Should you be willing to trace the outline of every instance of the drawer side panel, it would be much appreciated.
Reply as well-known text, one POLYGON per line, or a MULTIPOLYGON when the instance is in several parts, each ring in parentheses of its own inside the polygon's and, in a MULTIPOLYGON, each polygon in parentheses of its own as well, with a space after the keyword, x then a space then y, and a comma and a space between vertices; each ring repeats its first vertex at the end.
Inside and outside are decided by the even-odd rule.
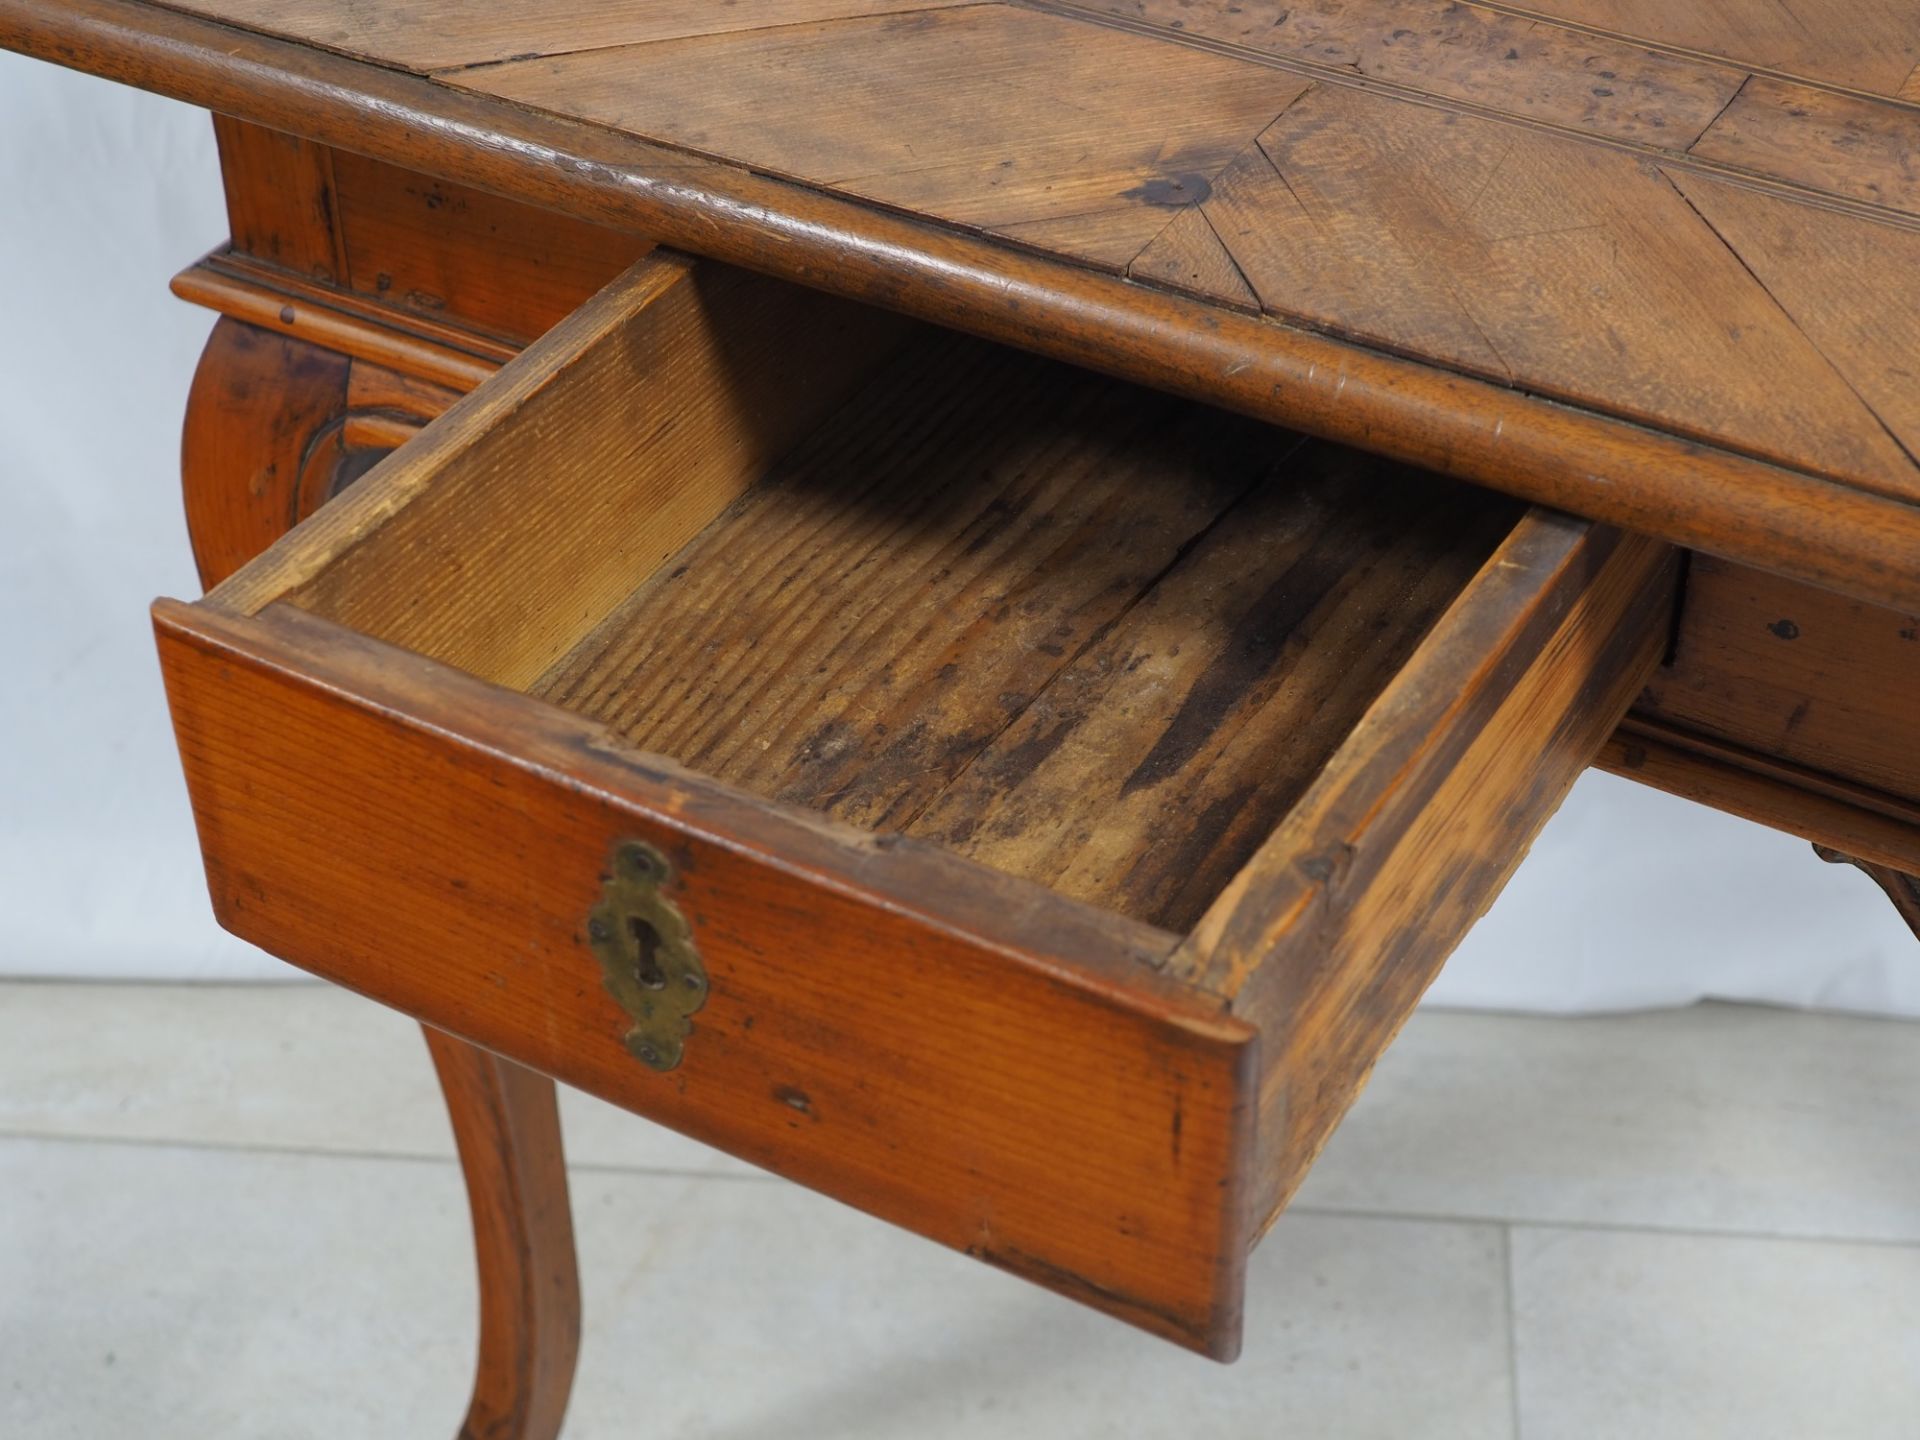
POLYGON ((1175 968, 1235 998, 1235 1012, 1259 1025, 1263 1033, 1262 1150, 1256 1207, 1270 1221, 1285 1205, 1445 959, 1500 891, 1538 832, 1600 748, 1657 661, 1668 636, 1676 573, 1673 552, 1661 543, 1538 512, 1524 523, 1365 718, 1318 783, 1187 940, 1175 968))

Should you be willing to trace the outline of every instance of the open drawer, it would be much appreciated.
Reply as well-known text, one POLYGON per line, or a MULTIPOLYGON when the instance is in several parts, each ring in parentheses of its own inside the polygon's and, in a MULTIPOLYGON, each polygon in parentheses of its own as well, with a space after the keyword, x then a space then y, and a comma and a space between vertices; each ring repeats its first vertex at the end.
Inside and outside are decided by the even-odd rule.
POLYGON ((1188 403, 738 272, 652 254, 352 488, 199 603, 155 606, 165 675, 216 908, 225 927, 298 965, 765 1167, 1209 1354, 1236 1353, 1245 1261, 1450 949, 1482 910, 1659 659, 1674 593, 1672 558, 1658 545, 1188 403))

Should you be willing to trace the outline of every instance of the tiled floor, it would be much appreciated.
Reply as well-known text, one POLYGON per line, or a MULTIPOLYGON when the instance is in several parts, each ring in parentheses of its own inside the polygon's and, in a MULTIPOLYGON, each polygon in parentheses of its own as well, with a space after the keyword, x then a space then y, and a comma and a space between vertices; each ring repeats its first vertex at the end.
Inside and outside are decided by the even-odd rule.
MULTIPOLYGON (((1860 1440, 1920 1436, 1920 1028, 1893 1022, 1706 1006, 1690 1011, 1571 1022, 1423 1012, 1390 1055, 1300 1198, 1256 1255, 1246 1358, 1229 1370, 1200 1361, 575 1095, 566 1097, 589 1324, 569 1436, 661 1440, 1177 1437, 1181 1440, 1712 1437, 1860 1440)), ((214 988, 0 984, 0 1437, 409 1438, 452 1434, 464 1398, 473 1319, 464 1204, 425 1054, 411 1025, 323 987, 214 988)))

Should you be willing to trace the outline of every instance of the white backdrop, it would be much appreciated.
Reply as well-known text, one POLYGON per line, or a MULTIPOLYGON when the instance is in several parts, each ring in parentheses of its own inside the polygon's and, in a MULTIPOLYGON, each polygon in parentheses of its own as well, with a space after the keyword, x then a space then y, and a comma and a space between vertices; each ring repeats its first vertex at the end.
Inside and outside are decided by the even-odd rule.
MULTIPOLYGON (((177 498, 177 437, 187 384, 211 318, 167 295, 167 278, 226 233, 210 128, 202 113, 0 53, 0 488, 0 975, 263 978, 291 972, 217 930, 209 917, 145 617, 151 597, 196 590, 177 498)), ((1920 948, 1862 876, 1817 862, 1804 844, 1604 776, 1587 775, 1506 894, 1453 959, 1432 995, 1438 1003, 1547 1010, 1608 1009, 1683 1003, 1707 995, 1920 1015, 1920 948)))

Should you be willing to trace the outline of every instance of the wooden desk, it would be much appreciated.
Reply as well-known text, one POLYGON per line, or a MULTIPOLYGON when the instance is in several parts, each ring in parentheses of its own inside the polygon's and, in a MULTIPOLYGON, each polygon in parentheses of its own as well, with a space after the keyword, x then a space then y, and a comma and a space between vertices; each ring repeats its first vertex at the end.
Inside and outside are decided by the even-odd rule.
POLYGON ((1920 927, 1920 283, 1920 18, 1868 0, 1829 0, 1802 24, 1773 1, 1649 9, 1614 0, 954 4, 842 0, 365 8, 334 0, 0 0, 0 43, 215 109, 234 237, 175 283, 221 314, 194 387, 184 445, 187 509, 209 599, 156 610, 171 696, 221 922, 278 954, 422 1018, 445 1082, 472 1194, 483 1281, 482 1363, 468 1433, 552 1435, 564 1408, 578 1324, 553 1075, 1192 1347, 1233 1355, 1245 1251, 1283 1204, 1420 992, 1588 762, 1802 835, 1867 869, 1920 927))

